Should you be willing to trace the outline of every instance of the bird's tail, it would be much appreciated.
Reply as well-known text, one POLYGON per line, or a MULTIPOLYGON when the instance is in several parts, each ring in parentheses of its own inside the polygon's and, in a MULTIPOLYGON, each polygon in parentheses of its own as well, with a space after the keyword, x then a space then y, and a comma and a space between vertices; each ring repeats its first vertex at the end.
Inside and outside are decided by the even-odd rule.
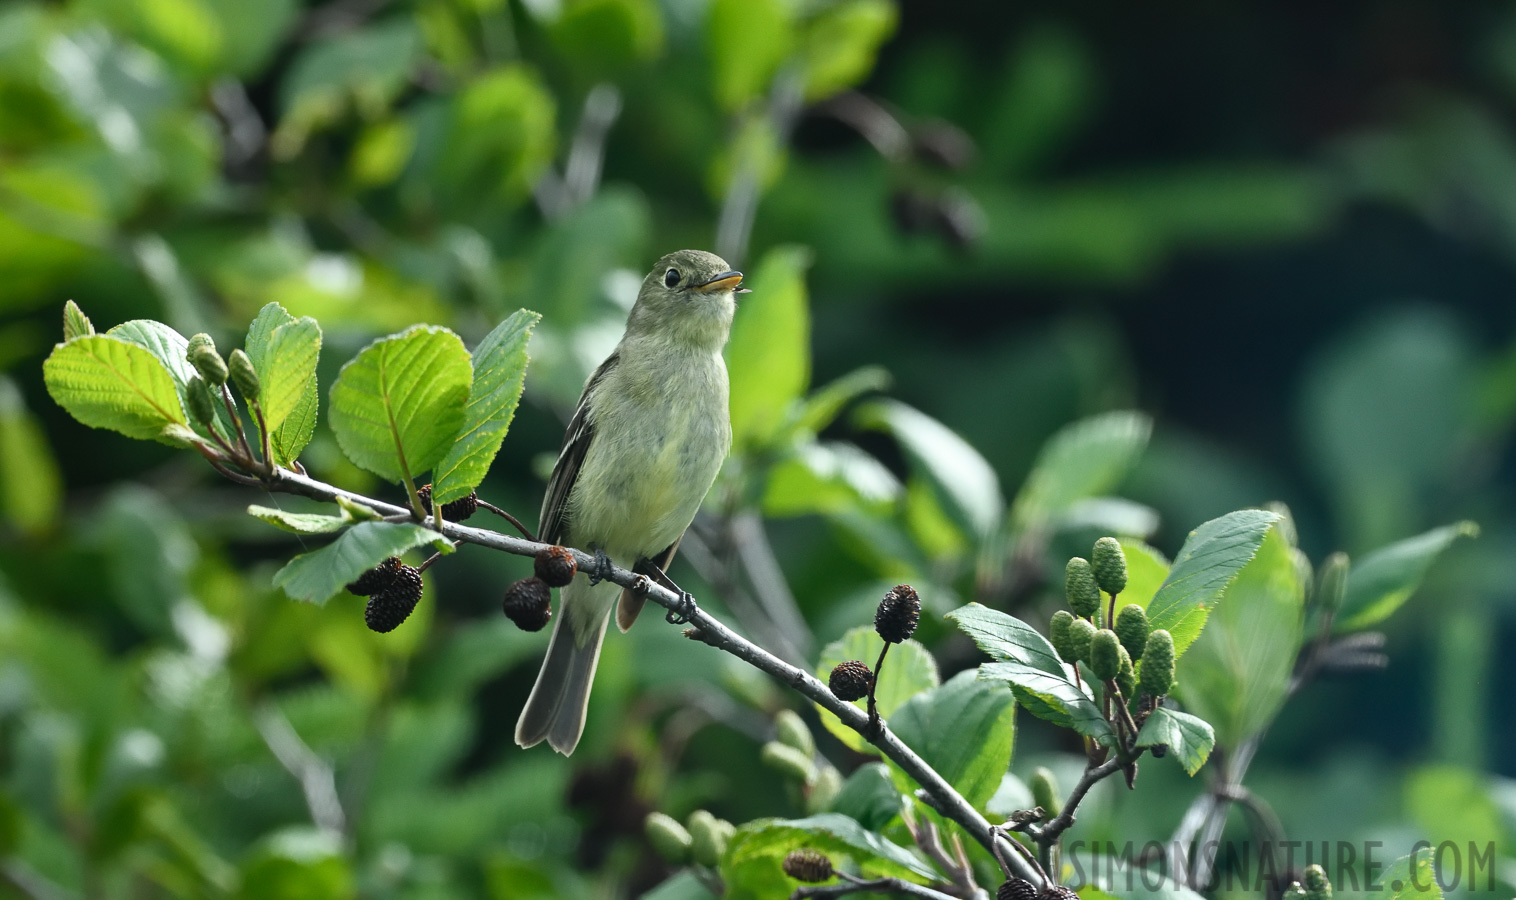
POLYGON ((516 726, 515 742, 522 747, 531 747, 546 739, 552 748, 566 756, 573 752, 583 732, 589 696, 610 611, 621 589, 608 581, 591 587, 585 579, 577 578, 563 589, 559 611, 545 657, 534 686, 516 726))

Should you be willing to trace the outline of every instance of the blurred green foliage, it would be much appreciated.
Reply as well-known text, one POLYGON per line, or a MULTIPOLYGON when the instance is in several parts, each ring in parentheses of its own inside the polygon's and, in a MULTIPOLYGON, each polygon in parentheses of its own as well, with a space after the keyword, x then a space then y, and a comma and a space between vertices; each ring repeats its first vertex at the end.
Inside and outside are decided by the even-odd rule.
MULTIPOLYGON (((640 839, 643 813, 711 808, 733 821, 813 813, 757 760, 775 710, 799 704, 753 672, 652 622, 607 643, 584 743, 572 761, 515 748, 509 734, 543 645, 498 615, 499 593, 530 564, 484 552, 458 553, 430 572, 419 611, 393 635, 368 633, 353 602, 294 603, 271 583, 276 569, 321 539, 293 538, 243 514, 251 502, 288 516, 332 510, 230 486, 183 452, 84 429, 50 401, 41 379, 64 299, 76 298, 100 327, 151 318, 233 347, 268 302, 321 322, 320 421, 339 367, 377 336, 422 323, 452 327, 472 347, 518 307, 540 312, 522 407, 481 492, 528 520, 582 379, 613 345, 648 260, 682 245, 716 249, 751 276, 730 349, 737 446, 677 576, 760 642, 813 668, 831 641, 856 641, 883 589, 909 579, 925 598, 919 666, 897 649, 895 675, 920 679, 896 700, 928 744, 934 732, 914 689, 974 704, 959 672, 981 659, 940 615, 973 599, 1042 624, 1059 601, 1061 563, 1104 532, 1124 535, 1137 603, 1154 595, 1188 530, 1231 509, 1287 500, 1296 517, 1238 589, 1259 603, 1220 606, 1179 666, 1194 673, 1184 699, 1234 749, 1274 720, 1248 779, 1293 839, 1495 840, 1506 866, 1516 829, 1511 706, 1500 675, 1513 629, 1510 434, 1516 418, 1516 351, 1511 344, 1516 170, 1516 12, 1377 3, 1315 17, 1287 6, 1240 4, 1202 22, 1144 10, 1005 10, 864 0, 258 0, 11 0, 0 22, 0 896, 515 897, 637 896, 668 874, 640 839), (1312 633, 1295 544, 1315 561, 1340 548, 1355 556, 1339 625, 1386 628, 1389 670, 1325 680, 1286 704, 1287 648, 1312 633), (1415 600, 1393 595, 1373 586, 1424 579, 1415 600)), ((1134 795, 1107 781, 1091 794, 1074 835, 1088 840, 1167 840, 1198 787, 1175 765, 1150 764, 1134 795)), ((1023 715, 1009 776, 985 805, 1009 812, 1038 764, 1076 781, 1079 746, 1023 715)), ((877 829, 895 821, 888 776, 829 738, 820 749, 851 775, 834 807, 877 829)), ((300 459, 319 478, 400 501, 318 427, 300 459)), ((789 832, 751 834, 751 866, 789 832)), ((701 896, 688 878, 660 896, 701 896)), ((111 342, 123 359, 153 351, 111 342)))

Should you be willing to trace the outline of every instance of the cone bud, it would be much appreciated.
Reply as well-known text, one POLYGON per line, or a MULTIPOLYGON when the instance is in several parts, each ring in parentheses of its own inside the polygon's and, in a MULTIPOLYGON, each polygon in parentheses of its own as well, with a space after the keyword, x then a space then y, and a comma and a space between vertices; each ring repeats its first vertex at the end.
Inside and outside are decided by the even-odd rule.
POLYGON ((186 358, 205 381, 218 388, 225 383, 228 377, 228 366, 217 351, 214 342, 210 336, 200 332, 190 338, 186 347, 186 358))
POLYGON ((732 830, 731 824, 717 818, 707 810, 700 809, 692 813, 686 823, 691 839, 691 856, 696 863, 712 868, 717 867, 724 852, 732 830))
POLYGON ((215 418, 215 405, 208 384, 197 374, 191 377, 186 386, 186 397, 189 407, 188 411, 192 421, 209 427, 215 418))
POLYGON ((1175 665, 1175 646, 1171 635, 1167 630, 1157 629, 1150 633, 1145 646, 1140 681, 1142 690, 1156 698, 1167 694, 1173 682, 1175 665))
POLYGON ((1100 629, 1092 637, 1089 655, 1089 664, 1096 677, 1103 681, 1114 679, 1120 669, 1120 642, 1115 632, 1109 629, 1100 629))
POLYGON ((1098 613, 1101 601, 1098 585, 1090 562, 1080 557, 1072 557, 1066 567, 1066 595, 1069 606, 1076 616, 1088 618, 1098 613))
POLYGON ((832 877, 833 867, 830 859, 819 851, 808 849, 796 849, 787 854, 782 863, 784 873, 793 879, 806 883, 820 883, 832 877))
POLYGON ((866 696, 873 684, 874 675, 866 664, 857 660, 852 660, 841 663, 834 667, 829 676, 829 690, 840 699, 847 702, 859 700, 866 696))
POLYGON ((676 820, 662 812, 653 812, 648 815, 644 823, 644 832, 656 852, 668 863, 675 866, 682 865, 688 861, 690 857, 692 842, 691 834, 676 820))
POLYGON ((1039 766, 1034 771, 1031 778, 1030 786, 1035 806, 1040 806, 1049 817, 1056 817, 1061 811, 1061 796, 1055 775, 1048 767, 1039 766))
MULTIPOLYGON (((1069 641, 1075 660, 1090 662, 1091 645, 1096 629, 1087 619, 1078 618, 1069 626, 1069 641)), ((1074 660, 1069 661, 1072 665, 1074 660)))
POLYGON ((1127 584, 1127 566, 1124 552, 1118 540, 1113 537, 1102 537, 1095 542, 1092 552, 1091 563, 1099 588, 1109 594, 1119 594, 1127 584))
POLYGON ((760 758, 763 763, 790 779, 806 784, 815 776, 816 772, 811 756, 789 745, 774 740, 765 744, 761 749, 760 758))
POLYGON ((261 384, 257 373, 250 359, 240 348, 232 352, 228 361, 228 370, 230 379, 246 401, 251 403, 258 400, 261 392, 261 384))
POLYGON ((1322 866, 1318 864, 1313 864, 1305 868, 1303 873, 1302 882, 1307 900, 1332 900, 1333 894, 1333 889, 1322 866))
POLYGON ((1058 610, 1052 617, 1049 627, 1049 639, 1058 655, 1065 661, 1072 664, 1077 660, 1077 656, 1074 652, 1071 643, 1070 630, 1075 620, 1074 614, 1067 610, 1058 610))
POLYGON ((909 584, 901 584, 886 593, 877 607, 875 621, 875 630, 883 640, 889 643, 900 643, 908 639, 914 632, 919 622, 921 605, 917 592, 909 584))
POLYGON ((795 749, 809 758, 815 751, 814 738, 801 716, 792 710, 786 708, 779 711, 775 718, 776 737, 778 741, 795 749))
POLYGON ((1114 625, 1114 629, 1122 645, 1133 660, 1140 659, 1144 650, 1149 629, 1149 624, 1144 609, 1136 604, 1127 604, 1118 614, 1114 625))

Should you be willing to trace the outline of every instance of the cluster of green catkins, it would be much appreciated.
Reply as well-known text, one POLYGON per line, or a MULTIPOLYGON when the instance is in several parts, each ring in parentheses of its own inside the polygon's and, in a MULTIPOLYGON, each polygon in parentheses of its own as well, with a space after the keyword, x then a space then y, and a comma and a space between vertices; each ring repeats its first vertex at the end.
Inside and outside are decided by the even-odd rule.
POLYGON ((1127 584, 1126 558, 1119 542, 1110 536, 1096 540, 1089 560, 1074 556, 1066 567, 1066 595, 1070 610, 1059 610, 1052 618, 1049 629, 1050 641, 1062 659, 1072 665, 1082 661, 1102 682, 1113 682, 1127 702, 1137 699, 1138 689, 1155 699, 1169 693, 1173 682, 1175 653, 1172 636, 1164 629, 1151 630, 1143 607, 1129 603, 1115 615, 1113 623, 1102 601, 1102 592, 1110 597, 1112 610, 1117 596, 1127 584))
POLYGON ((1314 864, 1306 867, 1302 875, 1302 880, 1294 882, 1283 894, 1284 900, 1332 900, 1333 889, 1322 866, 1314 864))

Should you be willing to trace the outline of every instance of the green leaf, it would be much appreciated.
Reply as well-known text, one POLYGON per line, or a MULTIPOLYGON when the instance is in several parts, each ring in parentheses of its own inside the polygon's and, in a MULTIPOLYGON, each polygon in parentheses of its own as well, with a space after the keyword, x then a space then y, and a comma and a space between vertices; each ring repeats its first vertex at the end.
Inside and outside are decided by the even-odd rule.
POLYGON ((727 900, 760 900, 788 896, 795 882, 783 873, 781 866, 784 856, 792 850, 802 848, 814 849, 832 856, 835 865, 839 856, 852 857, 865 877, 897 877, 909 880, 935 880, 940 877, 932 868, 910 851, 863 827, 848 817, 833 812, 798 820, 760 819, 743 824, 732 837, 719 868, 728 887, 727 900))
POLYGON ((832 805, 832 811, 858 821, 861 826, 870 831, 881 831, 900 815, 904 805, 904 797, 892 780, 889 767, 879 761, 862 765, 848 776, 832 805))
POLYGON ((1053 519, 1079 500, 1106 494, 1118 487, 1145 448, 1152 429, 1151 418, 1140 413, 1120 410, 1091 417, 1066 426, 1047 441, 1013 505, 1011 515, 1013 526, 1023 530, 1053 519))
POLYGON ((294 599, 322 605, 365 571, 391 556, 397 556, 410 549, 433 543, 446 552, 451 546, 437 532, 413 523, 362 522, 345 531, 332 543, 318 550, 296 556, 274 576, 273 584, 294 599))
POLYGON ((1437 879, 1432 852, 1428 850, 1397 858, 1374 883, 1388 889, 1388 900, 1442 900, 1444 893, 1437 879))
POLYGON ((1182 654, 1200 633, 1209 610, 1221 599, 1231 582, 1257 551, 1267 533, 1281 517, 1276 513, 1260 510, 1239 510, 1209 521, 1190 533, 1163 584, 1146 609, 1151 629, 1168 629, 1174 638, 1176 655, 1182 654))
POLYGON ((1257 552, 1226 590, 1225 601, 1212 610, 1202 632, 1179 661, 1177 675, 1183 705, 1212 724, 1224 746, 1236 746, 1271 723, 1285 700, 1303 630, 1304 588, 1288 542, 1279 528, 1271 528, 1257 552))
POLYGON ((1071 679, 1069 671, 1046 638, 1018 618, 972 603, 946 614, 948 618, 973 639, 979 648, 998 661, 980 665, 978 678, 1010 682, 1018 701, 1031 714, 1060 726, 1073 728, 1083 734, 1103 740, 1111 739, 1110 727, 1087 691, 1071 679))
POLYGON ((372 343, 344 366, 331 390, 329 421, 341 449, 354 464, 394 483, 431 469, 444 457, 464 420, 472 373, 469 354, 458 336, 446 328, 419 325, 372 343))
POLYGON ((1215 735, 1211 726, 1205 721, 1195 716, 1158 706, 1147 718, 1138 735, 1137 746, 1167 745, 1189 775, 1193 776, 1205 762, 1215 744, 1215 735))
POLYGON ((1476 523, 1462 520, 1380 548, 1353 562, 1342 605, 1334 622, 1334 631, 1341 632, 1362 629, 1388 618, 1412 595, 1437 557, 1459 537, 1476 537, 1480 531, 1476 523))
MULTIPOLYGON (((925 647, 911 639, 891 648, 884 670, 875 690, 876 704, 879 714, 887 718, 913 695, 935 687, 940 683, 935 661, 925 647)), ((837 664, 851 660, 861 660, 872 669, 884 644, 871 626, 858 626, 847 631, 842 638, 827 645, 821 650, 816 675, 823 683, 828 681, 832 670, 837 664)), ((849 748, 859 752, 870 752, 871 746, 854 730, 846 726, 833 714, 818 705, 817 709, 823 725, 849 748)), ((866 708, 866 700, 857 700, 852 704, 861 710, 866 708)))
POLYGON ((882 512, 899 498, 902 488, 895 476, 875 458, 854 445, 841 442, 810 442, 800 446, 793 455, 776 464, 768 473, 763 500, 764 514, 773 518, 818 513, 833 513, 861 507, 882 512))
POLYGON ((290 827, 266 837, 242 865, 240 890, 235 896, 240 900, 251 900, 255 898, 348 897, 355 895, 355 878, 338 838, 331 833, 307 827, 290 827))
POLYGON ((861 83, 873 68, 878 50, 894 31, 898 20, 897 6, 889 0, 845 0, 827 8, 807 28, 804 57, 807 101, 817 101, 861 83))
POLYGON ((57 346, 44 363, 44 380, 52 398, 77 420, 90 427, 105 428, 139 439, 159 439, 166 425, 187 425, 173 377, 157 358, 142 347, 105 335, 94 335, 78 338, 57 346))
POLYGON ((850 372, 814 391, 805 399, 799 411, 798 426, 813 433, 819 432, 831 424, 845 407, 863 394, 888 388, 892 380, 888 371, 878 366, 864 366, 850 372))
POLYGON ((357 520, 343 507, 340 515, 335 516, 311 513, 294 513, 275 508, 254 505, 250 505, 247 509, 248 514, 283 530, 299 534, 312 534, 335 533, 351 525, 357 520))
POLYGON ((1139 540, 1121 537, 1120 542, 1127 560, 1128 582, 1118 599, 1118 607, 1131 604, 1147 607, 1165 580, 1170 570, 1169 561, 1157 550, 1139 540))
POLYGON ((59 512, 62 492, 61 476, 50 446, 36 419, 26 407, 20 391, 8 376, 0 375, 0 516, 8 520, 19 529, 29 533, 41 533, 53 524, 59 512))
POLYGON ((712 72, 710 84, 717 101, 727 110, 737 110, 764 94, 773 75, 785 58, 794 42, 793 6, 783 0, 714 0, 707 14, 707 36, 712 72))
POLYGON ((308 444, 313 432, 319 404, 316 370, 322 339, 319 323, 309 317, 295 318, 275 301, 264 306, 250 326, 244 348, 262 383, 262 405, 276 464, 287 467, 308 444))
MULTIPOLYGON (((166 324, 151 320, 129 320, 107 331, 106 335, 141 347, 154 355, 172 378, 182 409, 189 410, 188 391, 197 373, 186 357, 187 339, 166 324)), ((218 391, 211 389, 216 401, 213 405, 216 428, 230 442, 237 428, 218 391)), ((210 437, 198 423, 189 422, 195 432, 210 437)))
POLYGON ((802 247, 782 246, 767 252, 746 283, 753 290, 740 301, 725 354, 730 375, 730 415, 736 449, 760 447, 775 434, 792 402, 800 398, 808 386, 810 375, 810 325, 805 273, 811 262, 811 253, 802 247))
POLYGON ((437 174, 460 200, 482 202, 494 198, 510 201, 528 195, 542 172, 552 162, 557 133, 555 128, 556 108, 555 97, 534 68, 516 62, 472 76, 465 87, 452 100, 452 115, 437 174))
POLYGON ((523 309, 514 313, 498 325, 479 344, 473 356, 473 379, 463 425, 458 437, 434 472, 433 503, 446 503, 467 496, 482 482, 500 448, 514 415, 522 392, 528 359, 527 346, 540 314, 523 309))
MULTIPOLYGON (((999 786, 1012 758, 1015 734, 1015 701, 1011 690, 978 679, 976 671, 966 670, 934 689, 915 695, 887 718, 891 729, 976 808, 982 808, 999 786)), ((915 788, 904 772, 895 773, 901 788, 915 788)))
POLYGON ((987 461, 970 445, 945 425, 913 408, 895 400, 874 400, 861 405, 855 414, 855 421, 861 427, 888 432, 898 441, 914 463, 928 476, 943 495, 956 519, 972 534, 982 537, 990 535, 999 524, 1004 511, 1004 502, 997 477, 987 461))

